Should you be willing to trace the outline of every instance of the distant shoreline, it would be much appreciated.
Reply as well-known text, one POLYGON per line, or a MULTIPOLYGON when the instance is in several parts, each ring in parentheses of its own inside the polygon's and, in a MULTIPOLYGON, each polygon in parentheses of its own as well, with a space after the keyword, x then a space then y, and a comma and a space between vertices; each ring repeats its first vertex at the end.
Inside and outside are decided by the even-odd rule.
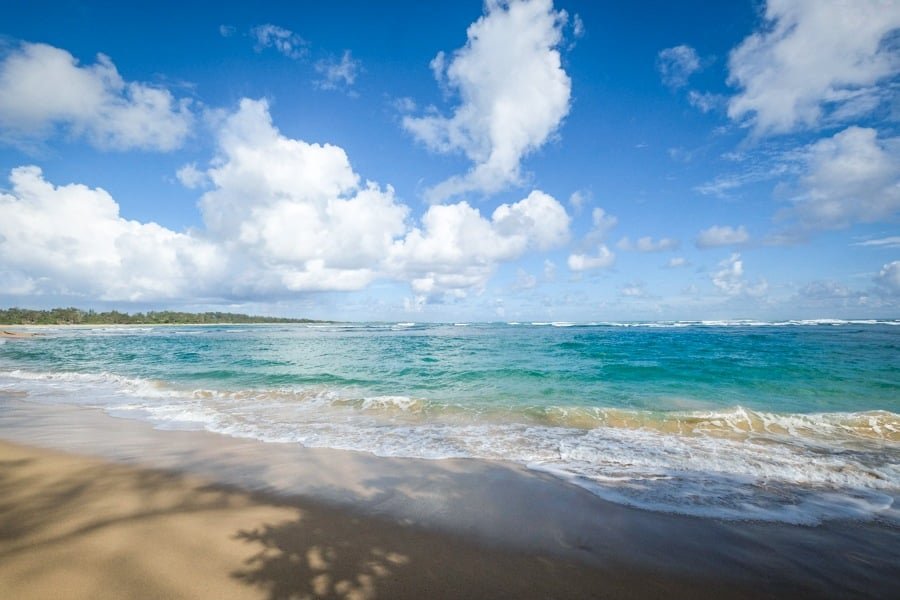
POLYGON ((0 309, 0 326, 10 325, 29 326, 98 325, 103 326, 166 325, 227 325, 250 324, 328 324, 336 321, 301 318, 273 317, 214 311, 198 313, 175 311, 152 311, 129 313, 114 311, 99 312, 92 310, 84 310, 73 307, 61 307, 43 310, 12 307, 8 309, 0 309))
POLYGON ((193 322, 159 323, 150 322, 138 323, 63 323, 59 324, 41 323, 0 323, 0 327, 7 329, 24 329, 65 328, 78 329, 99 328, 160 327, 185 326, 210 327, 225 326, 285 325, 321 324, 319 325, 340 324, 336 321, 308 321, 302 322, 221 322, 211 323, 193 322))

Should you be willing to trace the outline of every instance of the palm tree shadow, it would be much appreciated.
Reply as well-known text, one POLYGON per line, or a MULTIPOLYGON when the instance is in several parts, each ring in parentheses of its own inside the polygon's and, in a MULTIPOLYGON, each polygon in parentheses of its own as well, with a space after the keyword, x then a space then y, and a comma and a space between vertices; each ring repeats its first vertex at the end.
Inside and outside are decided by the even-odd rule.
POLYGON ((265 589, 271 600, 306 597, 360 599, 382 596, 406 577, 413 566, 412 552, 403 540, 389 547, 380 543, 381 534, 371 520, 348 517, 324 508, 305 508, 300 510, 297 519, 279 524, 265 524, 255 529, 238 531, 234 538, 258 547, 258 551, 246 560, 243 568, 232 573, 233 577, 249 585, 265 589))

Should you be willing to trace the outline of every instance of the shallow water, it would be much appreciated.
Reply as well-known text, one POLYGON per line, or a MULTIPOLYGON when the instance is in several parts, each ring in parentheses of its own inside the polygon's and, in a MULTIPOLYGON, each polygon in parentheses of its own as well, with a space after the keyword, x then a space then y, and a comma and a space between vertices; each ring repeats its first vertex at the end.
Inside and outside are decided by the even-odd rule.
POLYGON ((661 511, 724 518, 812 523, 835 518, 877 518, 900 522, 895 506, 900 484, 900 321, 800 321, 776 323, 763 322, 550 324, 390 324, 48 328, 41 339, 10 340, 0 346, 0 391, 34 402, 98 406, 113 416, 145 420, 165 429, 198 429, 270 442, 359 450, 379 455, 430 458, 468 457, 509 460, 565 478, 615 502, 661 511))

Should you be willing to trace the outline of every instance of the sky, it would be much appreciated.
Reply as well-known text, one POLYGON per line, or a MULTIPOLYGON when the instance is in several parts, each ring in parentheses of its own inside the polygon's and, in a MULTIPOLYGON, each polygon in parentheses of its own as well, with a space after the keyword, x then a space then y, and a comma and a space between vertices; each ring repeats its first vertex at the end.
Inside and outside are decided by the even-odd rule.
POLYGON ((777 0, 737 2, 586 2, 558 0, 420 2, 248 3, 10 1, 0 22, 0 306, 73 306, 103 310, 216 310, 343 320, 454 321, 562 321, 750 319, 899 318, 900 309, 900 0, 777 0))

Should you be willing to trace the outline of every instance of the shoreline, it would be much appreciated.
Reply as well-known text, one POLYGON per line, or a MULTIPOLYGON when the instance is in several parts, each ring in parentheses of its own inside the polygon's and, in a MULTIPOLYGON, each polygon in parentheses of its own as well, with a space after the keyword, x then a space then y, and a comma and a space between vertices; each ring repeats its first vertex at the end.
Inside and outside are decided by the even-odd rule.
POLYGON ((340 325, 344 322, 316 321, 312 322, 291 322, 287 323, 271 322, 256 322, 252 323, 234 322, 208 323, 110 323, 106 324, 98 323, 28 324, 0 324, 0 328, 7 329, 57 329, 61 328, 70 329, 115 328, 156 327, 175 327, 179 326, 200 327, 241 326, 271 326, 276 325, 280 326, 297 325, 340 325))
POLYGON ((591 583, 568 596, 558 592, 563 588, 532 588, 552 597, 591 597, 590 588, 607 597, 679 596, 668 590, 682 590, 691 597, 814 596, 890 597, 900 592, 900 577, 894 572, 900 558, 900 530, 875 522, 832 522, 816 527, 754 522, 731 522, 650 512, 609 503, 574 485, 515 465, 471 459, 424 460, 383 458, 351 451, 304 448, 293 444, 275 444, 194 431, 159 431, 142 422, 113 418, 95 409, 44 405, 0 394, 0 439, 100 458, 131 469, 165 471, 292 503, 302 502, 342 514, 341 520, 377 521, 430 536, 427 547, 457 544, 479 549, 480 562, 498 566, 510 556, 540 558, 541 564, 564 565, 582 574, 567 578, 591 583))

